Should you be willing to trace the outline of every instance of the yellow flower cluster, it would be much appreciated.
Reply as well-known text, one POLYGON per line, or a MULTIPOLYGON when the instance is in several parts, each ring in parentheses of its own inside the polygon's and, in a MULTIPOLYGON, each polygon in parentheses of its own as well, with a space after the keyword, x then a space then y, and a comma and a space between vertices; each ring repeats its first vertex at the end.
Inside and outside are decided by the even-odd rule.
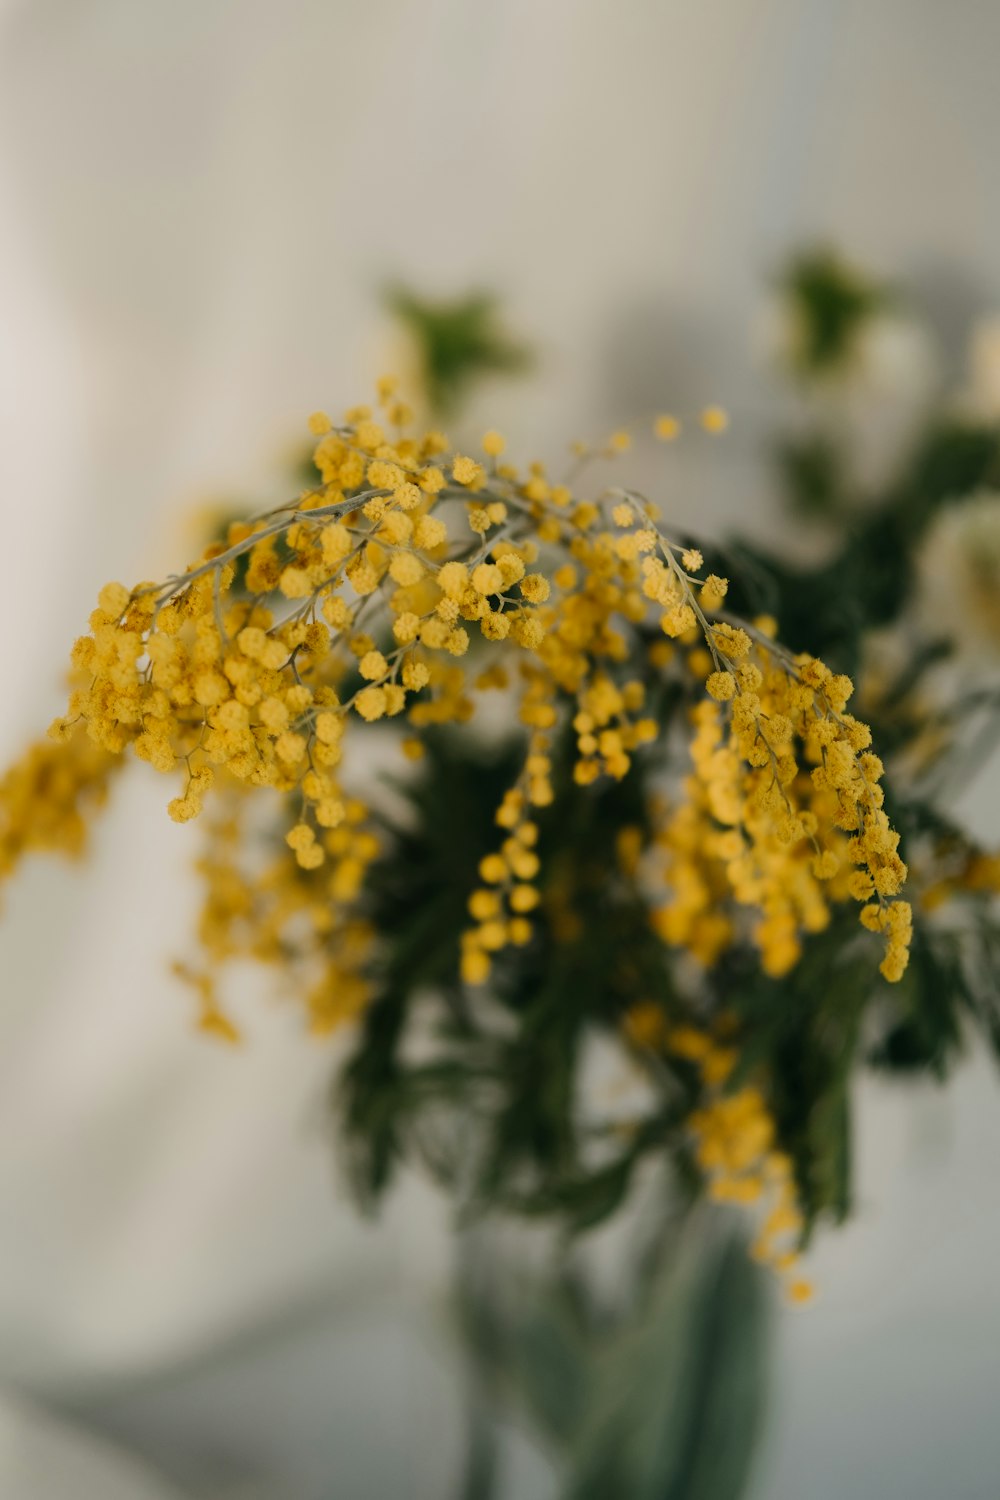
POLYGON ((40 852, 78 856, 85 848, 88 817, 107 801, 109 779, 121 761, 99 747, 79 729, 59 745, 47 740, 34 745, 0 778, 0 882, 12 876, 25 854, 40 852))
MULTIPOLYGON (((537 532, 573 558, 554 570, 555 598, 542 614, 546 635, 521 674, 526 683, 519 716, 532 731, 524 777, 510 796, 540 808, 551 800, 546 754, 562 703, 570 699, 578 752, 574 779, 584 786, 604 775, 624 778, 637 748, 657 738, 661 726, 643 711, 648 689, 637 667, 636 633, 652 612, 664 634, 689 648, 690 667, 704 678, 707 696, 694 707, 691 752, 695 768, 680 805, 658 832, 672 894, 654 917, 664 941, 686 947, 709 965, 742 934, 737 908, 753 910, 752 932, 767 972, 779 977, 794 965, 801 951, 801 934, 824 927, 833 902, 876 899, 861 911, 862 925, 888 938, 881 971, 890 982, 902 977, 911 933, 910 906, 894 898, 907 874, 882 806, 882 763, 870 749, 870 729, 845 710, 854 685, 809 656, 793 657, 771 639, 772 621, 752 625, 716 619, 725 602, 728 581, 714 574, 698 577, 704 565, 700 551, 675 546, 661 533, 653 506, 627 491, 612 491, 604 505, 574 504, 570 495, 536 514, 537 532)), ((487 977, 490 954, 503 946, 497 911, 466 940, 466 973, 487 977)), ((552 500, 543 475, 535 471, 535 494, 552 500)))
POLYGON ((321 858, 302 862, 294 827, 287 836, 284 850, 254 836, 250 799, 231 788, 217 817, 207 826, 204 852, 196 865, 205 889, 198 927, 203 966, 176 965, 176 973, 192 985, 200 1000, 199 1025, 226 1040, 239 1040, 238 1030, 225 1015, 218 994, 218 972, 226 965, 240 960, 272 966, 305 1010, 311 1031, 325 1033, 362 1012, 372 991, 367 973, 376 934, 355 908, 370 865, 379 853, 379 841, 366 825, 367 807, 356 799, 347 799, 339 826, 322 834, 321 858))
MULTIPOLYGON (((165 583, 106 584, 72 657, 78 683, 48 745, 2 791, 3 816, 17 841, 16 801, 33 800, 44 766, 79 776, 81 744, 100 771, 125 751, 181 780, 168 812, 181 823, 197 817, 208 801, 219 810, 201 870, 208 884, 201 939, 210 965, 238 956, 281 960, 294 951, 311 974, 309 1012, 318 1026, 362 1006, 370 936, 356 913, 377 844, 365 807, 345 782, 345 757, 359 728, 397 720, 405 754, 418 755, 423 730, 469 718, 486 692, 503 693, 526 735, 524 767, 496 814, 502 838, 469 895, 470 927, 462 940, 462 973, 469 984, 485 982, 497 952, 531 940, 541 858, 534 812, 553 802, 553 748, 564 727, 576 734, 576 783, 626 777, 637 752, 664 732, 646 701, 679 646, 705 681, 707 695, 694 710, 694 774, 661 835, 673 895, 656 917, 663 936, 709 961, 737 935, 736 904, 756 911, 755 936, 770 972, 782 973, 798 954, 798 932, 820 926, 832 900, 871 898, 862 921, 887 935, 886 977, 898 978, 904 964, 909 908, 891 902, 906 873, 881 806, 880 769, 865 726, 844 712, 851 685, 812 660, 791 657, 764 635, 721 617, 728 583, 703 569, 701 552, 668 540, 649 501, 619 488, 582 500, 535 462, 524 473, 502 459, 504 440, 492 431, 483 440, 484 461, 451 450, 441 433, 408 436, 391 380, 378 385, 383 414, 356 407, 338 425, 321 412, 311 418, 318 483, 287 506, 230 526, 226 538, 165 583), (278 813, 285 849, 276 865, 259 860, 258 790, 278 813)), ((73 842, 78 797, 69 788, 52 803, 51 828, 35 840, 73 842)), ((204 1024, 225 1032, 208 969, 187 971, 201 996, 204 1024)), ((701 425, 720 432, 725 416, 709 408, 701 425)), ((673 437, 672 419, 659 419, 660 437, 673 437)))
MULTIPOLYGON (((270 787, 296 812, 284 834, 289 856, 271 871, 242 873, 232 858, 209 857, 200 865, 209 885, 201 938, 208 958, 288 956, 287 931, 302 932, 304 915, 321 932, 326 954, 345 947, 331 935, 343 928, 352 957, 348 975, 332 958, 308 993, 313 1022, 357 1010, 361 993, 359 925, 347 919, 377 846, 361 803, 344 792, 340 773, 345 733, 352 719, 369 723, 407 713, 414 727, 466 718, 471 710, 463 673, 451 664, 469 650, 471 625, 486 640, 530 648, 542 638, 536 608, 548 593, 547 580, 527 570, 538 551, 530 540, 483 539, 506 519, 506 506, 495 500, 466 514, 466 543, 450 547, 448 524, 435 512, 443 497, 480 489, 486 474, 476 461, 454 454, 438 465, 445 444, 438 434, 391 443, 368 411, 356 410, 340 430, 318 413, 311 421, 322 486, 262 520, 232 525, 227 538, 181 575, 161 585, 106 585, 71 658, 83 685, 73 690, 67 716, 51 728, 54 739, 76 744, 82 728, 95 758, 115 757, 128 749, 161 772, 182 771, 184 784, 167 809, 179 823, 197 817, 208 796, 270 787)), ((201 995, 204 1023, 225 1034, 203 971, 184 970, 201 995)), ((55 745, 34 753, 58 764, 55 745)), ((525 894, 514 889, 509 896, 516 911, 525 894)))
POLYGON ((712 1033, 691 1024, 669 1026, 663 1009, 653 1002, 642 1002, 630 1008, 624 1019, 625 1036, 638 1051, 660 1053, 695 1069, 702 1101, 685 1122, 693 1144, 695 1161, 707 1180, 709 1196, 717 1202, 737 1205, 754 1217, 755 1229, 752 1251, 755 1258, 786 1278, 787 1293, 794 1301, 805 1301, 812 1295, 812 1286, 797 1275, 799 1260, 798 1246, 804 1225, 790 1159, 777 1148, 777 1127, 762 1089, 749 1084, 727 1089, 740 1056, 727 1017, 720 1017, 712 1033))
MULTIPOLYGON (((798 1244, 803 1226, 790 1159, 775 1147, 776 1125, 763 1095, 756 1087, 748 1086, 726 1093, 717 1090, 687 1121, 695 1141, 695 1157, 708 1179, 709 1195, 717 1201, 741 1205, 755 1216, 756 1230, 751 1249, 756 1260, 787 1278, 787 1290, 792 1301, 806 1301, 812 1294, 812 1285, 796 1274, 799 1262, 798 1244)), ((710 1046, 704 1062, 711 1064, 713 1053, 710 1046)), ((686 1043, 686 1039, 672 1042, 673 1050, 686 1043)))
POLYGON ((794 965, 801 951, 801 933, 821 930, 829 920, 831 902, 876 899, 861 910, 861 924, 888 937, 881 971, 888 980, 899 980, 905 968, 912 927, 910 904, 895 899, 908 873, 898 853, 898 839, 883 810, 882 763, 870 749, 870 729, 844 710, 853 689, 850 679, 832 674, 821 662, 806 656, 790 657, 761 630, 724 624, 708 628, 712 667, 706 682, 709 698, 694 707, 691 751, 694 770, 685 785, 685 797, 658 834, 671 896, 657 911, 658 928, 666 941, 687 947, 709 965, 740 932, 734 908, 744 906, 758 913, 751 929, 766 972, 778 978, 794 965))
MULTIPOLYGON (((530 941, 533 929, 528 914, 539 904, 540 894, 533 882, 540 869, 540 860, 534 848, 538 837, 537 825, 525 817, 525 798, 519 788, 507 794, 498 816, 510 833, 498 852, 487 855, 481 862, 478 872, 482 883, 470 896, 467 908, 477 925, 462 935, 461 975, 467 983, 481 983, 489 976, 490 954, 510 944, 521 946, 530 941)), ((538 777, 546 773, 534 763, 527 772, 538 777)), ((540 751, 528 760, 548 762, 540 751)))

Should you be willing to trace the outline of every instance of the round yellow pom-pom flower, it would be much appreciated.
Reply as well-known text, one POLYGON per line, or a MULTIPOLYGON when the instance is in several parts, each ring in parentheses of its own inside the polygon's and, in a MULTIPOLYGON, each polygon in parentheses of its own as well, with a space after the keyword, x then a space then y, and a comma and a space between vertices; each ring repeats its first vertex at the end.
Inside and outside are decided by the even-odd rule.
POLYGON ((701 413, 700 420, 703 429, 707 432, 713 434, 721 434, 729 427, 729 416, 722 407, 712 405, 705 408, 701 413))

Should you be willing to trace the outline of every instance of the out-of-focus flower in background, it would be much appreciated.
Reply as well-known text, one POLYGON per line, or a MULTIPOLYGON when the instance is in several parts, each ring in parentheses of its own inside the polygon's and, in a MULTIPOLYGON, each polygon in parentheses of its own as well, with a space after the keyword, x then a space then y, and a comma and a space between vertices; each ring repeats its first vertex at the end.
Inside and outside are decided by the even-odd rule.
POLYGON ((924 540, 920 559, 923 613, 929 624, 948 636, 968 655, 995 660, 1000 654, 1000 490, 980 490, 941 511, 924 540))
POLYGON ((884 483, 913 440, 941 378, 934 337, 911 302, 894 283, 878 278, 832 247, 820 247, 795 254, 778 275, 758 322, 758 343, 766 359, 786 383, 794 399, 787 433, 780 450, 785 468, 798 479, 803 512, 816 515, 835 506, 834 490, 850 488, 856 504, 884 483))
POLYGON ((968 343, 968 385, 961 402, 972 416, 987 421, 1000 420, 1000 314, 981 318, 972 329, 968 343))

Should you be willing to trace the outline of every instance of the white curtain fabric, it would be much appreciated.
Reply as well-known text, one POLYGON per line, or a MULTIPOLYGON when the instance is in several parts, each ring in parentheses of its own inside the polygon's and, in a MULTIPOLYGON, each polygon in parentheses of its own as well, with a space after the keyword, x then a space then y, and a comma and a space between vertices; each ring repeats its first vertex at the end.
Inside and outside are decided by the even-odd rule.
POLYGON ((0 1396, 0 1475, 6 1500, 74 1500, 80 1496, 103 1500, 183 1500, 179 1492, 142 1464, 102 1439, 65 1421, 58 1421, 35 1405, 0 1396))
MULTIPOLYGON (((829 235, 881 269, 909 273, 935 303, 945 326, 1000 301, 1000 197, 995 190, 1000 9, 986 1, 727 0, 703 5, 600 0, 375 0, 365 4, 252 0, 8 0, 0 9, 0 487, 4 541, 0 607, 1 752, 8 757, 59 708, 59 666, 102 581, 168 570, 187 541, 177 515, 205 495, 260 483, 311 409, 355 401, 393 353, 376 311, 379 285, 397 275, 433 292, 489 285, 541 353, 531 386, 497 387, 484 407, 524 453, 556 456, 566 442, 658 405, 722 400, 736 413, 735 435, 703 462, 696 444, 653 475, 677 515, 766 528, 774 514, 748 444, 761 408, 750 330, 762 282, 792 244, 829 235)), ((359 1224, 336 1185, 322 1105, 333 1059, 254 986, 238 1002, 252 1041, 233 1055, 194 1037, 164 960, 183 946, 192 903, 183 878, 192 840, 162 815, 165 788, 140 772, 123 783, 86 874, 34 867, 6 897, 0 939, 0 1379, 24 1397, 76 1410, 207 1492, 314 1500, 335 1495, 442 1494, 460 1442, 458 1395, 423 1326, 447 1282, 447 1218, 427 1190, 410 1183, 378 1231, 359 1224), (360 1303, 373 1307, 370 1337, 358 1325, 360 1303)), ((1000 1135, 998 1097, 984 1068, 945 1099, 867 1089, 862 1100, 862 1221, 818 1251, 824 1304, 782 1325, 780 1402, 761 1480, 769 1500, 841 1496, 851 1462, 856 1492, 986 1500, 977 1475, 998 1470, 1000 1442, 984 1396, 995 1380, 1000 1314, 992 1271, 1000 1214, 988 1185, 1000 1135), (935 1431, 935 1457, 913 1434, 935 1431)), ((0 1493, 60 1499, 62 1491, 25 1482, 11 1415, 0 1429, 0 1493)), ((517 1449, 510 1494, 547 1494, 544 1464, 517 1449)), ((81 1479, 81 1500, 119 1493, 81 1479)))

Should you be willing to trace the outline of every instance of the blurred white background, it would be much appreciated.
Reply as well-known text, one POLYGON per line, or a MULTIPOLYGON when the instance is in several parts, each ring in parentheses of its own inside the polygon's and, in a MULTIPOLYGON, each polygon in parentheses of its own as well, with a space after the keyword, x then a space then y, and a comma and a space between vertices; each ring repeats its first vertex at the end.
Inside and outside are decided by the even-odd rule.
MULTIPOLYGON (((445 295, 483 284, 501 293, 510 321, 541 353, 530 383, 494 387, 469 424, 497 423, 522 453, 548 457, 643 410, 721 400, 737 418, 726 445, 679 455, 657 478, 672 513, 767 531, 777 520, 752 448, 767 412, 752 335, 765 281, 791 247, 822 236, 917 287, 937 317, 943 366, 957 375, 957 329, 1000 306, 1000 195, 996 190, 1000 8, 991 0, 715 0, 529 0, 324 3, 320 0, 2 0, 0 23, 0 473, 6 562, 0 599, 1 753, 10 757, 59 707, 61 662, 101 582, 171 567, 184 506, 261 479, 312 410, 361 399, 392 351, 377 295, 387 276, 445 295)), ((461 1443, 461 1398, 436 1317, 447 1281, 447 1220, 419 1183, 402 1190, 379 1230, 359 1224, 337 1188, 322 1108, 332 1058, 258 994, 245 997, 252 1043, 234 1056, 194 1037, 164 959, 185 941, 187 835, 162 816, 163 789, 138 775, 124 786, 86 873, 35 867, 7 898, 0 942, 0 1379, 18 1400, 0 1421, 0 1491, 7 1500, 138 1500, 170 1491, 47 1424, 67 1415, 158 1467, 185 1494, 281 1500, 444 1495, 461 1443)), ((759 1468, 758 1500, 905 1495, 911 1500, 992 1500, 1000 1467, 997 1421, 1000 1093, 985 1061, 972 1062, 948 1094, 865 1083, 859 1094, 859 1218, 814 1252, 821 1302, 782 1318, 772 1428, 759 1468)), ((527 1500, 551 1494, 543 1460, 513 1440, 507 1493, 527 1500)), ((997 798, 976 814, 1000 838, 997 798)))

